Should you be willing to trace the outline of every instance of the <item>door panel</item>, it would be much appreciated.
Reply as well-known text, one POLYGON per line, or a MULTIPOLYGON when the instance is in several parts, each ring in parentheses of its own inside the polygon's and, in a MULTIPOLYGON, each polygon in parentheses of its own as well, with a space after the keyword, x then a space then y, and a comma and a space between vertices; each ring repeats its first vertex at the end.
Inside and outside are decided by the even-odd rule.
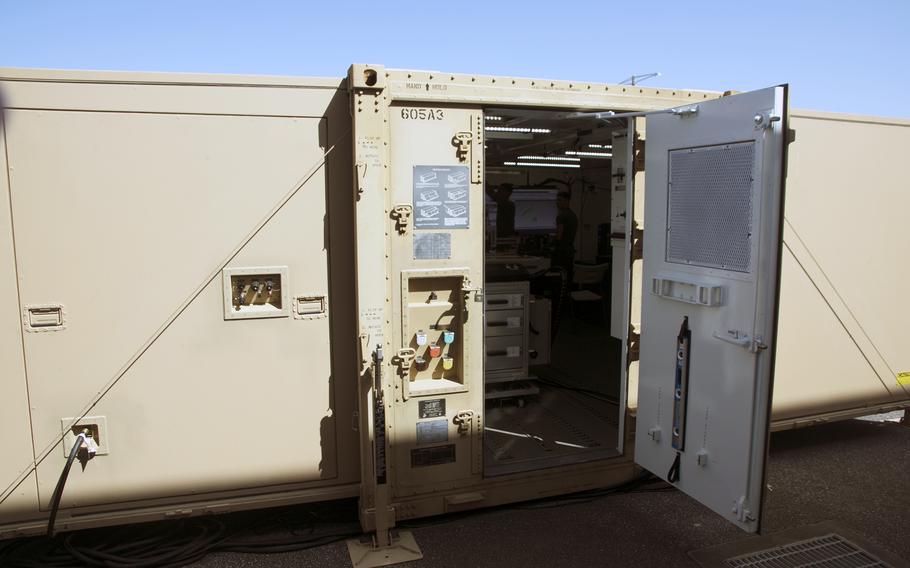
POLYGON ((646 177, 641 356, 635 460, 744 529, 754 533, 759 527, 769 418, 778 289, 786 87, 776 87, 706 102, 674 112, 647 117, 648 147, 645 166, 646 177))
POLYGON ((410 207, 411 217, 408 223, 396 222, 397 228, 388 232, 392 281, 397 284, 391 293, 393 338, 390 351, 413 349, 415 358, 407 370, 398 365, 391 374, 397 395, 390 420, 390 455, 395 495, 431 492, 455 483, 479 481, 482 446, 480 422, 483 414, 483 304, 471 289, 483 284, 483 193, 480 175, 483 115, 481 109, 394 103, 389 107, 390 171, 391 210, 410 207))

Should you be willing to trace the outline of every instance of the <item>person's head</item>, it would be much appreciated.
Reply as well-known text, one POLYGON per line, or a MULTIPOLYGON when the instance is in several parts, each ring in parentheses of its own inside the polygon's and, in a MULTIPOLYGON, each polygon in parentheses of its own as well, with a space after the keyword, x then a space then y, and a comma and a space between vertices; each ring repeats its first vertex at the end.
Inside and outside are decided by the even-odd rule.
POLYGON ((570 193, 567 191, 562 191, 558 193, 556 202, 559 209, 568 209, 570 206, 570 193))
POLYGON ((503 198, 508 199, 513 191, 513 184, 509 183, 504 183, 499 186, 499 192, 503 198))

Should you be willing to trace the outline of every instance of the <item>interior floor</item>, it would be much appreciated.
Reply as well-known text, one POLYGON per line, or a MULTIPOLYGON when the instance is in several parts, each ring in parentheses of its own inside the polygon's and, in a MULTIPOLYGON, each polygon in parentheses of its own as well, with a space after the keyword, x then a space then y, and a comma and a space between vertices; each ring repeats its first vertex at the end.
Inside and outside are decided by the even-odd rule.
POLYGON ((484 461, 486 475, 499 475, 617 456, 616 442, 618 434, 618 404, 559 387, 542 384, 538 395, 519 405, 516 400, 491 401, 487 404, 484 435, 484 461))

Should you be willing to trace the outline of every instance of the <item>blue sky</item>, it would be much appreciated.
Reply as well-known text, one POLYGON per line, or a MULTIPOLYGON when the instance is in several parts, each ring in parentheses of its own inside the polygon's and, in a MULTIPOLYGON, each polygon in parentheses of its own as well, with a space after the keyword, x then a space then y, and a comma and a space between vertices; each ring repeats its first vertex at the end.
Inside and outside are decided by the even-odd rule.
POLYGON ((533 2, 460 1, 430 2, 354 2, 204 1, 0 0, 0 19, 3 23, 0 66, 341 76, 352 62, 380 63, 389 67, 617 83, 633 73, 662 72, 645 85, 716 90, 749 90, 789 81, 794 107, 865 114, 909 117, 910 0, 721 2, 662 2, 649 0, 533 2))

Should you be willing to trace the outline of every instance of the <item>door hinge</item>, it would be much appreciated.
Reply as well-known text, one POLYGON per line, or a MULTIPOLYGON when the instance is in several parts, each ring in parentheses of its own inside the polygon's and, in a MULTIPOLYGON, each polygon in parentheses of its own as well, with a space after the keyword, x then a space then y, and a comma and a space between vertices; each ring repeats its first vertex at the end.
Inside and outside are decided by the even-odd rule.
POLYGON ((641 137, 639 133, 636 133, 634 141, 634 152, 633 167, 635 172, 640 172, 645 170, 645 161, 646 143, 645 139, 641 137))
POLYGON ((628 335, 628 344, 627 363, 638 361, 640 354, 640 334, 635 330, 634 326, 630 325, 628 335))
POLYGON ((467 161, 471 148, 473 137, 473 133, 470 131, 459 131, 454 135, 452 142, 456 149, 456 155, 459 161, 463 162, 467 161))
POLYGON ((396 228, 399 234, 405 234, 409 225, 413 209, 411 204, 396 204, 391 211, 391 216, 396 222, 396 228))
POLYGON ((734 502, 732 512, 740 522, 753 522, 756 520, 746 501, 746 496, 742 496, 734 502))
POLYGON ((633 260, 639 260, 643 258, 643 240, 644 232, 637 222, 633 221, 632 234, 631 259, 633 260))
POLYGON ((756 113, 753 118, 754 126, 755 130, 762 130, 771 128, 774 122, 777 122, 781 120, 780 116, 772 114, 771 111, 761 111, 763 112, 756 113))
POLYGON ((415 349, 411 348, 400 348, 392 359, 392 363, 398 366, 400 375, 406 375, 409 371, 412 363, 416 355, 415 349))

